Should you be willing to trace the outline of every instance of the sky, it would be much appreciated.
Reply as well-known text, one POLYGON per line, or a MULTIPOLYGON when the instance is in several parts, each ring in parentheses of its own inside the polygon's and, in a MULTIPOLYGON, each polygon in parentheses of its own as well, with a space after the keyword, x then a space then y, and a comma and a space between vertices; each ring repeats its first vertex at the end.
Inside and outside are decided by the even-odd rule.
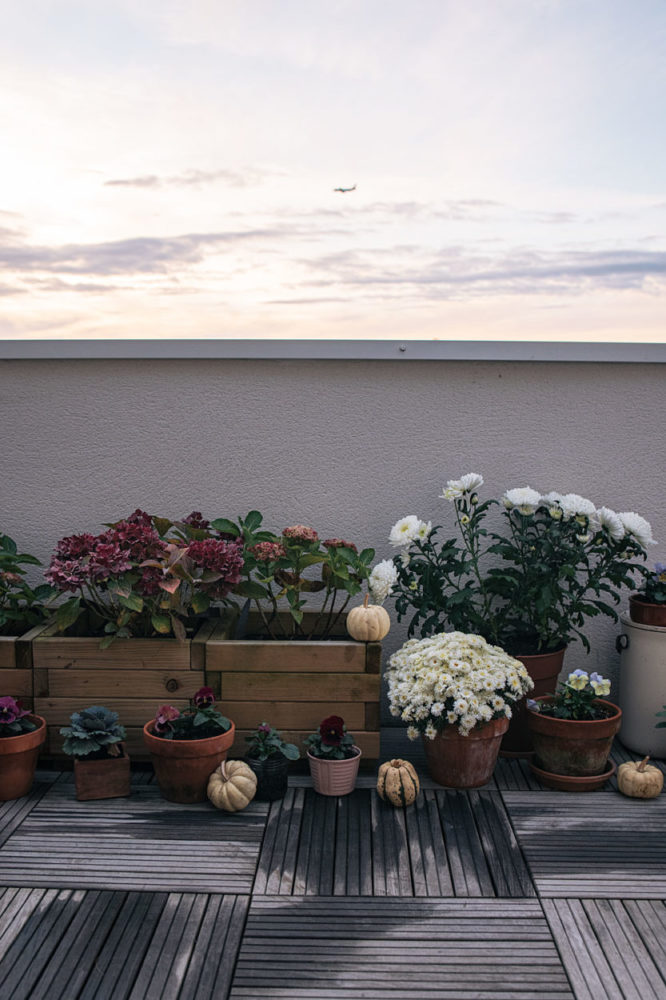
POLYGON ((655 0, 198 0, 0 0, 0 338, 239 338, 642 341, 666 342, 666 2, 655 0))

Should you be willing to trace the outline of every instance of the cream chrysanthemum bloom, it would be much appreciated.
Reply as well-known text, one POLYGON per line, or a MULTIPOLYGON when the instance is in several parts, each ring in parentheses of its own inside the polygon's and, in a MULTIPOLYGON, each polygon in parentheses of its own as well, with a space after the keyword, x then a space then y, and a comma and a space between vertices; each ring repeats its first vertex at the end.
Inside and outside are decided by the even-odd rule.
POLYGON ((614 541, 621 541, 625 534, 625 528, 619 515, 609 508, 603 506, 596 511, 595 516, 591 519, 591 523, 596 530, 605 529, 614 541))
POLYGON ((376 604, 382 604, 390 594, 398 578, 398 573, 394 563, 390 560, 383 560, 374 567, 368 579, 368 584, 373 600, 376 604))
POLYGON ((464 474, 459 480, 449 480, 439 497, 446 499, 451 500, 459 499, 466 493, 472 493, 482 485, 484 481, 480 474, 472 473, 464 474))
POLYGON ((640 515, 634 512, 620 512, 618 516, 626 532, 636 539, 641 546, 645 549, 650 545, 657 544, 652 535, 652 530, 648 521, 640 515))
POLYGON ((534 514, 541 500, 541 494, 530 487, 523 487, 507 490, 502 498, 505 508, 509 510, 515 509, 524 515, 529 515, 534 514))
POLYGON ((558 502, 562 510, 565 521, 574 517, 583 516, 589 519, 593 518, 596 512, 596 508, 593 502, 579 495, 573 493, 569 493, 562 496, 558 502))
POLYGON ((431 529, 431 522, 427 524, 414 515, 408 515, 399 520, 392 528, 390 532, 389 539, 390 544, 394 546, 403 548, 417 540, 425 540, 431 529))

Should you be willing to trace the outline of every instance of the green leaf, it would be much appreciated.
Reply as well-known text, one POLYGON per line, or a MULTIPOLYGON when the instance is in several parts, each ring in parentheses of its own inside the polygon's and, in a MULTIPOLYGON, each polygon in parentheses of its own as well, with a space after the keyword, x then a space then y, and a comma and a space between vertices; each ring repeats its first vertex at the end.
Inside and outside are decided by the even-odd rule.
POLYGON ((12 554, 16 554, 17 550, 17 546, 15 542, 7 535, 3 535, 1 543, 3 550, 12 554))
POLYGON ((193 594, 191 603, 193 608, 196 613, 201 613, 206 611, 209 607, 211 603, 211 598, 207 593, 197 592, 193 594))
POLYGON ((56 611, 56 622, 59 631, 63 631, 76 622, 82 612, 81 601, 77 596, 68 600, 58 607, 56 611))
POLYGON ((144 604, 143 599, 139 596, 135 594, 131 594, 128 596, 119 596, 119 602, 121 606, 131 611, 140 612, 143 610, 144 604))
POLYGON ((157 615, 155 614, 151 616, 151 622, 153 627, 158 633, 167 635, 171 633, 171 621, 168 615, 157 615))
POLYGON ((242 581, 233 588, 233 593, 239 596, 259 600, 268 596, 269 592, 267 588, 254 581, 242 581))
POLYGON ((237 525, 233 522, 225 518, 219 518, 211 522, 211 526, 217 531, 231 534, 235 537, 240 536, 240 531, 237 525))
POLYGON ((363 564, 368 565, 374 560, 375 556, 375 548, 367 548, 362 550, 359 554, 358 558, 363 564))
POLYGON ((160 536, 165 536, 170 528, 172 527, 173 522, 167 518, 155 516, 152 519, 154 526, 160 536))
POLYGON ((246 530, 253 532, 260 526, 263 520, 262 514, 256 510, 252 510, 247 515, 243 523, 246 530))

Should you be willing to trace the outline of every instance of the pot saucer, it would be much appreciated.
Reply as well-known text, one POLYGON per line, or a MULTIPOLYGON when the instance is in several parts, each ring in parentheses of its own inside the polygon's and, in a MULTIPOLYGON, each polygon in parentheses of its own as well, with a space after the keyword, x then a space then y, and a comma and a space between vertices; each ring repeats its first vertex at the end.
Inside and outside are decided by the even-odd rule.
POLYGON ((588 776, 577 776, 563 775, 545 771, 541 769, 531 762, 529 765, 531 770, 543 785, 558 791, 578 792, 591 791, 601 788, 616 772, 617 766, 613 761, 609 760, 607 769, 601 774, 588 776))

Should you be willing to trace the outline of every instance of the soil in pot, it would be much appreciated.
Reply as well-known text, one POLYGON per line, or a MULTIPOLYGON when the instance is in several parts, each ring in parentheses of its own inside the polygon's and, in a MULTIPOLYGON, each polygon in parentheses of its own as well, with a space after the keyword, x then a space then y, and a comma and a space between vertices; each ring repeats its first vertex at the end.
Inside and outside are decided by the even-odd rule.
MULTIPOLYGON (((556 775, 587 776, 601 775, 606 771, 613 740, 620 728, 622 713, 618 706, 603 699, 596 699, 593 703, 606 712, 605 717, 594 720, 577 720, 561 719, 528 709, 528 718, 534 744, 535 754, 533 763, 542 770, 556 775)), ((549 702, 550 698, 541 698, 541 702, 549 702)))
POLYGON ((215 769, 225 760, 234 740, 235 726, 233 721, 228 731, 208 738, 196 740, 169 740, 155 736, 153 732, 154 719, 143 728, 144 741, 149 750, 162 796, 169 801, 187 804, 206 801, 208 780, 215 769))
POLYGON ((0 738, 0 801, 7 801, 23 797, 29 793, 33 783, 36 766, 41 746, 46 741, 46 720, 40 716, 32 715, 27 717, 38 726, 31 732, 0 738))
POLYGON ((257 776, 257 788, 256 799, 263 801, 275 801, 284 797, 288 787, 288 759, 279 751, 264 760, 258 760, 246 755, 244 760, 257 776))
POLYGON ((492 776, 500 747, 501 740, 509 725, 509 720, 503 717, 476 727, 466 736, 461 735, 457 726, 448 726, 432 740, 422 737, 430 774, 434 781, 446 787, 459 788, 471 788, 485 786, 492 776))

